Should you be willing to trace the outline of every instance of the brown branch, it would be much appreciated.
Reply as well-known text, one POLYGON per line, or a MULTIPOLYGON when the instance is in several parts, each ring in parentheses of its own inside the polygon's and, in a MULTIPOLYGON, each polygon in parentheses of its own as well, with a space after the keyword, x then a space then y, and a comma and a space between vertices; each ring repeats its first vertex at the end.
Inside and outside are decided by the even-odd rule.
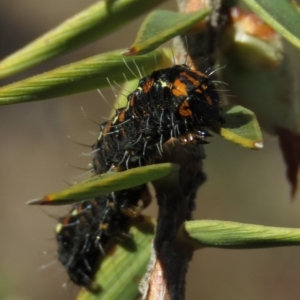
POLYGON ((188 267, 188 264, 192 257, 192 251, 174 243, 178 231, 182 223, 191 219, 192 213, 195 207, 194 201, 196 193, 199 187, 205 180, 205 176, 202 170, 202 161, 205 157, 202 145, 196 145, 190 144, 182 145, 176 140, 170 140, 165 144, 163 154, 163 160, 169 162, 175 163, 180 165, 180 169, 178 178, 173 178, 167 182, 161 181, 155 184, 156 194, 159 207, 159 214, 156 235, 154 242, 154 256, 150 265, 149 281, 144 288, 144 299, 150 300, 165 299, 170 299, 175 300, 184 299, 185 289, 185 278, 188 267))
MULTIPOLYGON (((165 145, 163 161, 168 162, 176 163, 180 165, 179 178, 165 184, 155 185, 159 208, 159 212, 156 235, 154 242, 154 249, 151 262, 148 269, 147 279, 143 286, 143 299, 148 300, 181 300, 185 298, 185 279, 188 268, 188 264, 192 257, 192 249, 184 245, 175 244, 175 239, 182 223, 191 219, 193 211, 195 207, 194 201, 197 190, 202 185, 205 180, 205 176, 202 170, 202 162, 205 157, 204 150, 202 145, 189 144, 183 145, 176 140, 171 140, 165 145)), ((186 62, 188 65, 192 65, 192 68, 205 71, 214 66, 215 62, 218 39, 220 31, 226 20, 222 17, 227 15, 221 12, 225 9, 221 4, 221 0, 211 0, 209 4, 213 9, 209 19, 199 25, 198 30, 188 34, 184 39, 178 37, 174 42, 175 48, 175 58, 178 63, 186 62)), ((207 0, 203 1, 199 0, 178 0, 178 4, 180 12, 191 12, 203 8, 208 4, 207 0)))

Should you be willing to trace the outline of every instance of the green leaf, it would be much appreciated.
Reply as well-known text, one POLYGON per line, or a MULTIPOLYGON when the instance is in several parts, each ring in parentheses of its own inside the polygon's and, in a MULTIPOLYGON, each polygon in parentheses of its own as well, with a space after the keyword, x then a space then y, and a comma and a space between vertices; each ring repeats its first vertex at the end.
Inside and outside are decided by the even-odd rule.
POLYGON ((149 262, 152 242, 154 237, 155 227, 155 221, 148 217, 143 216, 142 220, 132 220, 130 232, 132 239, 116 245, 116 241, 111 241, 104 250, 107 254, 101 263, 101 267, 97 274, 96 273, 95 281, 101 288, 100 293, 95 295, 84 289, 82 289, 77 298, 77 300, 120 300, 118 299, 127 300, 137 299, 136 298, 139 294, 138 286, 141 279, 145 273, 149 262))
POLYGON ((279 1, 269 0, 243 0, 243 2, 249 6, 251 10, 252 10, 279 33, 282 35, 298 48, 300 48, 300 17, 299 13, 292 4, 291 1, 283 0, 279 1))
POLYGON ((180 241, 188 244, 196 249, 200 249, 204 247, 210 247, 236 249, 264 248, 269 247, 276 247, 300 245, 300 229, 296 228, 287 228, 263 226, 261 225, 246 224, 235 222, 212 220, 201 220, 197 221, 188 221, 183 224, 179 232, 178 238, 180 241))
POLYGON ((113 85, 115 81, 119 83, 125 81, 125 76, 129 80, 140 76, 137 68, 138 66, 147 72, 152 71, 156 61, 159 67, 164 67, 172 65, 172 61, 169 58, 168 52, 161 49, 144 56, 139 56, 134 58, 128 57, 124 57, 120 54, 123 50, 118 50, 94 56, 53 70, 0 88, 0 105, 6 105, 26 102, 43 100, 97 89, 103 87, 108 86, 108 78, 113 85))
POLYGON ((262 136, 258 122, 254 113, 248 109, 238 105, 229 105, 222 107, 222 116, 224 119, 224 123, 220 125, 218 123, 213 130, 224 138, 228 140, 238 144, 244 147, 254 149, 260 149, 263 147, 262 136))
POLYGON ((0 78, 6 77, 29 68, 42 62, 66 53, 71 51, 79 47, 87 44, 109 33, 159 4, 166 0, 153 0, 149 1, 139 0, 115 0, 113 1, 100 1, 61 24, 56 28, 29 44, 20 50, 9 56, 0 62, 0 78))
POLYGON ((40 199, 35 199, 28 202, 28 204, 35 205, 35 204, 44 205, 61 205, 79 202, 91 198, 126 189, 141 185, 150 181, 154 181, 175 173, 178 172, 179 166, 171 163, 164 163, 162 164, 158 164, 142 167, 132 169, 121 172, 111 172, 95 176, 59 192, 46 195, 46 196, 40 199))
POLYGON ((211 9, 205 9, 190 13, 181 13, 163 10, 158 10, 151 13, 145 20, 140 29, 135 41, 128 51, 123 54, 125 55, 139 55, 147 53, 155 49, 159 46, 172 38, 185 32, 194 27, 198 23, 202 20, 210 13, 211 9))
MULTIPOLYGON (((138 85, 139 81, 139 79, 133 79, 133 80, 125 82, 122 87, 122 90, 119 92, 117 97, 113 105, 114 108, 119 108, 126 107, 128 102, 127 96, 129 92, 135 90, 138 85)), ((110 118, 112 118, 114 117, 116 113, 115 109, 112 109, 111 113, 110 114, 110 118)))

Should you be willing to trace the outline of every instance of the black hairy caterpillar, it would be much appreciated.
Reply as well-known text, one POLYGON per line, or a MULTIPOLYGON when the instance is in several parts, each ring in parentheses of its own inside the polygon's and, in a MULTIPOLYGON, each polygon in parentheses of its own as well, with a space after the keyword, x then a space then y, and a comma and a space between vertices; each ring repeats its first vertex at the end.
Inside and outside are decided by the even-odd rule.
POLYGON ((126 107, 117 110, 112 120, 101 125, 101 130, 97 142, 93 147, 95 154, 93 159, 95 172, 99 174, 110 170, 119 170, 126 169, 147 164, 152 155, 154 150, 162 151, 162 144, 171 138, 179 138, 182 143, 206 143, 205 137, 210 136, 205 129, 217 121, 221 121, 219 103, 219 96, 211 79, 201 72, 191 70, 187 65, 175 65, 170 68, 157 70, 147 77, 140 79, 137 89, 128 96, 128 102, 126 107))
POLYGON ((93 292, 97 292, 99 288, 93 281, 94 276, 99 267, 101 259, 105 254, 104 248, 108 241, 114 238, 128 238, 127 229, 127 222, 130 217, 136 217, 138 204, 144 188, 143 186, 135 189, 126 190, 102 196, 74 205, 69 214, 60 218, 56 230, 56 237, 58 245, 58 258, 66 270, 71 280, 77 285, 84 286, 93 292))
MULTIPOLYGON (((206 130, 216 122, 222 122, 220 115, 219 96, 211 79, 206 75, 198 71, 194 71, 185 65, 176 65, 172 67, 158 70, 140 80, 136 90, 129 94, 127 106, 116 110, 116 114, 111 120, 100 125, 100 133, 97 141, 93 146, 94 153, 93 162, 94 174, 100 174, 110 171, 121 171, 143 165, 150 164, 154 153, 161 153, 163 144, 171 138, 177 138, 183 143, 206 143, 205 137, 210 136, 206 130)), ((68 215, 61 218, 57 228, 56 235, 58 243, 58 258, 67 271, 71 280, 75 283, 87 287, 94 292, 93 279, 104 254, 103 248, 109 240, 126 231, 126 224, 130 217, 130 208, 134 213, 145 187, 139 187, 134 189, 126 190, 89 200, 75 205, 68 215)))

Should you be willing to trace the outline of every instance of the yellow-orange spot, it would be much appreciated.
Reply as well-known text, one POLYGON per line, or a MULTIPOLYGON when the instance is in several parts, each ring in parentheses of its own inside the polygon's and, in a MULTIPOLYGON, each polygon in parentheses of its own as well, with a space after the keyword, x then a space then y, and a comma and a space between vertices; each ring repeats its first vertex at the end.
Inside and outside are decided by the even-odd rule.
POLYGON ((127 51, 122 52, 122 55, 127 56, 132 56, 137 54, 139 50, 139 48, 135 46, 130 47, 127 51))
POLYGON ((109 224, 108 223, 104 223, 99 226, 101 230, 107 230, 109 228, 109 224))
POLYGON ((112 122, 111 121, 107 122, 107 123, 104 127, 102 131, 104 137, 107 133, 109 133, 111 126, 112 122))
POLYGON ((60 233, 63 227, 64 226, 60 223, 58 223, 55 228, 55 231, 58 235, 60 233))
POLYGON ((174 82, 172 90, 173 95, 177 97, 183 95, 187 96, 187 94, 186 85, 183 83, 178 79, 177 78, 174 82))
POLYGON ((120 114, 119 113, 118 120, 119 122, 123 122, 125 119, 125 110, 123 109, 120 114))
POLYGON ((52 202, 54 200, 52 195, 48 195, 44 197, 42 203, 43 205, 43 203, 52 202))
POLYGON ((73 209, 75 210, 72 210, 71 214, 72 216, 76 216, 78 214, 78 210, 77 209, 73 209))
POLYGON ((207 78, 209 77, 205 74, 197 70, 193 70, 193 72, 195 72, 198 76, 207 78))
POLYGON ((133 107, 135 103, 134 96, 133 94, 129 101, 131 107, 133 107))
POLYGON ((153 80, 149 80, 143 85, 142 89, 143 87, 143 92, 148 93, 152 87, 154 83, 154 82, 153 80))
POLYGON ((190 109, 189 104, 187 100, 186 100, 184 101, 183 101, 179 107, 179 114, 184 117, 188 117, 192 116, 192 111, 190 109))
POLYGON ((207 85, 206 84, 202 84, 201 87, 204 91, 205 90, 207 89, 207 85))
POLYGON ((194 78, 186 73, 187 72, 181 72, 180 75, 186 77, 190 83, 191 82, 195 87, 198 87, 200 83, 199 82, 199 81, 194 78))
POLYGON ((202 92, 202 90, 198 89, 195 90, 196 92, 201 94, 202 92))

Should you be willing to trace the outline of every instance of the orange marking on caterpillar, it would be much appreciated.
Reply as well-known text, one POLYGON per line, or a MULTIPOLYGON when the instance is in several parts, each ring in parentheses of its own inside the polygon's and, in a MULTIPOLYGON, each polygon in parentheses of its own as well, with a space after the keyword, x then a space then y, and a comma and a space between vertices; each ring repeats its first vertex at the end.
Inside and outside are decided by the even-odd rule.
POLYGON ((145 84, 143 86, 143 88, 142 86, 144 92, 147 93, 150 91, 154 83, 154 82, 153 78, 152 80, 147 80, 145 84))
POLYGON ((121 110, 123 111, 119 114, 118 119, 119 122, 124 122, 125 118, 125 110, 121 110))
POLYGON ((198 75, 198 76, 202 77, 209 78, 208 76, 201 72, 196 70, 194 70, 192 71, 198 75))
POLYGON ((110 121, 108 122, 107 122, 102 131, 103 136, 104 136, 110 132, 110 130, 112 122, 110 121))
POLYGON ((109 228, 109 224, 107 223, 103 223, 105 224, 100 224, 99 228, 102 230, 107 230, 109 228))
POLYGON ((187 96, 187 93, 186 84, 182 83, 179 79, 176 79, 174 82, 172 92, 175 97, 177 97, 183 95, 187 96))
POLYGON ((189 81, 196 87, 198 87, 200 84, 200 82, 191 76, 189 75, 185 72, 181 72, 180 75, 186 77, 188 80, 189 81))
POLYGON ((184 117, 190 117, 192 116, 192 112, 189 106, 189 104, 187 100, 184 100, 179 107, 179 111, 178 109, 180 115, 184 117))
POLYGON ((134 95, 132 95, 129 101, 131 107, 134 107, 135 103, 134 95))

